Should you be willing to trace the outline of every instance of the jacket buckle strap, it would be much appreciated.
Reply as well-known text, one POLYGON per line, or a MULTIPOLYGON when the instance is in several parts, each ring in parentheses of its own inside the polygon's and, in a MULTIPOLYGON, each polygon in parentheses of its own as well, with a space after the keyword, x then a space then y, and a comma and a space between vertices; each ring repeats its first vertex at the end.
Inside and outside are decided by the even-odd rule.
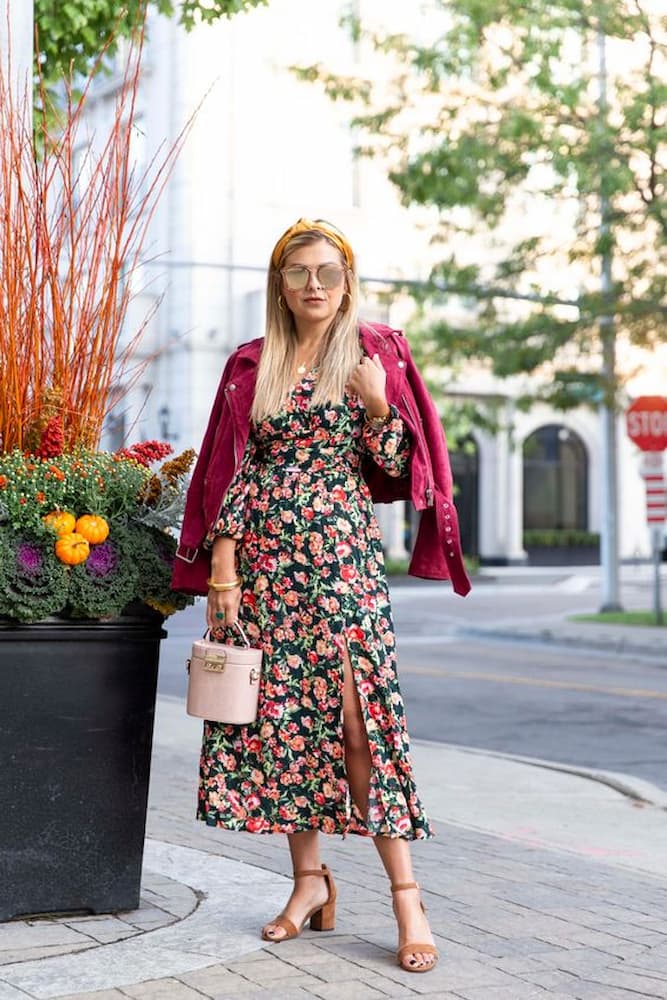
POLYGON ((199 552, 199 547, 190 547, 180 544, 179 543, 175 554, 176 558, 190 564, 194 563, 199 552))

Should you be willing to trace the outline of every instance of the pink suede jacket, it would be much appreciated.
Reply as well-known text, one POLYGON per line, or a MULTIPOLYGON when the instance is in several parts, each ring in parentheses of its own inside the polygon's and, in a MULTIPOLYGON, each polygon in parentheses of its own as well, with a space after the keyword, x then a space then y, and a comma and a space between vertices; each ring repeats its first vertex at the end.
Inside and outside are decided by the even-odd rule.
MULTIPOLYGON (((407 341, 401 332, 382 325, 360 325, 360 340, 365 353, 372 357, 377 352, 387 373, 386 395, 389 403, 396 406, 410 434, 412 444, 408 475, 401 478, 390 477, 369 458, 362 469, 375 502, 388 502, 408 498, 422 515, 409 567, 410 575, 432 579, 450 579, 455 592, 463 596, 470 590, 461 550, 457 515, 452 496, 452 477, 444 432, 434 404, 412 359, 407 341)), ((208 531, 218 518, 223 498, 243 457, 250 429, 250 412, 263 340, 259 338, 237 348, 230 357, 224 370, 189 489, 172 583, 174 589, 205 595, 210 571, 210 553, 201 546, 208 531)))

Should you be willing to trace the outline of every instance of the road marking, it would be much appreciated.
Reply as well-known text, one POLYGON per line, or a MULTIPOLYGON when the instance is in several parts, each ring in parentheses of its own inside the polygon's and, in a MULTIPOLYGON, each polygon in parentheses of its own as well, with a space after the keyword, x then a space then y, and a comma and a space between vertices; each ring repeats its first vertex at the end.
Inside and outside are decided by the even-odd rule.
POLYGON ((433 668, 405 665, 401 665, 399 673, 410 673, 443 678, 469 680, 478 680, 496 683, 543 687, 606 694, 624 697, 667 700, 667 691, 656 691, 648 689, 630 689, 619 687, 609 687, 583 683, 532 678, 482 673, 460 672, 441 670, 433 668))
POLYGON ((596 581, 593 577, 583 576, 572 576, 554 585, 553 589, 565 594, 578 594, 583 593, 594 586, 596 581))
POLYGON ((397 646, 403 646, 412 645, 416 646, 423 645, 436 645, 456 643, 461 643, 463 640, 461 636, 456 634, 439 634, 412 636, 404 636, 399 633, 397 637, 397 646))

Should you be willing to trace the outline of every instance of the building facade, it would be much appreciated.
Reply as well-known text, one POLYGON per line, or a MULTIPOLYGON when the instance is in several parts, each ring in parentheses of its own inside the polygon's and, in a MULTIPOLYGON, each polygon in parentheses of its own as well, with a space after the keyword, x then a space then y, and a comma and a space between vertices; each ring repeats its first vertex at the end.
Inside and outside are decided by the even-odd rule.
MULTIPOLYGON (((298 81, 289 66, 320 62, 338 72, 354 74, 359 68, 359 51, 337 24, 345 5, 337 0, 319 0, 316 13, 307 0, 272 0, 268 7, 186 33, 173 22, 157 17, 151 22, 134 140, 137 170, 149 163, 162 142, 172 143, 193 112, 196 121, 156 214, 128 322, 129 332, 154 309, 140 349, 144 366, 141 378, 116 406, 107 424, 106 445, 152 437, 169 440, 177 450, 199 443, 222 368, 232 347, 263 333, 265 275, 269 252, 279 235, 300 216, 327 218, 346 232, 357 253, 360 272, 369 291, 398 279, 421 280, 427 275, 433 258, 425 219, 401 206, 379 163, 356 158, 346 108, 331 103, 317 88, 298 81)), ((513 385, 492 380, 486 372, 471 370, 451 389, 454 397, 500 400, 501 430, 494 434, 473 430, 466 448, 453 456, 466 549, 488 564, 525 563, 525 530, 600 531, 601 429, 599 414, 584 409, 559 414, 542 404, 525 413, 516 407, 513 385)), ((650 551, 638 457, 619 418, 620 555, 626 559, 645 557, 650 551)), ((647 358, 622 359, 636 373, 627 386, 630 397, 645 392, 660 394, 667 383, 667 352, 647 358)), ((404 559, 411 535, 411 514, 398 505, 380 513, 388 555, 404 559)), ((379 307, 377 296, 369 295, 363 315, 401 328, 411 315, 405 299, 379 307)), ((91 93, 90 122, 104 122, 113 93, 113 80, 100 81, 91 93)), ((406 4, 388 0, 382 10, 401 22, 406 4)))

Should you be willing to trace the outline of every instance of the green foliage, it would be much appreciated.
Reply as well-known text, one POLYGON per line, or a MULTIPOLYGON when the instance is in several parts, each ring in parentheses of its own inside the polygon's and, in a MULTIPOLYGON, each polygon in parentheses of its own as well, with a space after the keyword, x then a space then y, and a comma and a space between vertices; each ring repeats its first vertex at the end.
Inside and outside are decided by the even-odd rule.
MULTIPOLYGON (((129 37, 141 22, 147 0, 126 0, 120 5, 114 0, 67 0, 61 3, 50 0, 35 0, 35 19, 38 32, 39 58, 43 78, 47 84, 57 83, 62 78, 69 78, 72 70, 85 76, 108 44, 107 55, 113 55, 120 37, 129 37)), ((161 14, 171 17, 178 11, 179 21, 188 31, 198 23, 211 23, 219 19, 266 4, 269 0, 184 0, 180 4, 174 0, 151 0, 150 6, 161 14)))
POLYGON ((319 82, 331 99, 348 100, 361 154, 382 157, 405 205, 425 209, 435 221, 433 239, 444 251, 423 288, 413 291, 420 307, 414 337, 426 343, 425 359, 452 372, 469 360, 488 363, 501 378, 530 372, 539 376, 538 396, 561 407, 615 400, 617 383, 605 384, 600 373, 600 323, 609 317, 616 335, 639 346, 650 346, 667 339, 667 82, 667 37, 661 16, 627 0, 426 0, 421 21, 429 30, 426 43, 406 34, 390 34, 352 16, 345 22, 360 51, 360 64, 383 57, 391 80, 377 85, 362 76, 340 78, 318 65, 301 68, 302 77, 319 82), (606 94, 600 93, 602 38, 607 58, 606 94), (603 264, 612 270, 611 287, 600 290, 603 264))
POLYGON ((12 532, 0 529, 0 615, 24 622, 33 622, 58 612, 67 603, 68 579, 68 570, 55 556, 52 545, 44 545, 44 538, 34 537, 29 534, 16 535, 12 532))
POLYGON ((149 470, 134 461, 129 461, 109 453, 80 450, 49 459, 26 455, 18 449, 0 456, 0 523, 6 523, 14 530, 25 530, 39 535, 43 530, 43 515, 55 510, 69 511, 77 517, 85 513, 98 515, 110 519, 123 519, 137 509, 139 491, 151 474, 149 470))
POLYGON ((125 524, 116 524, 112 536, 102 543, 93 547, 90 555, 84 563, 71 567, 68 597, 69 612, 72 617, 94 619, 121 615, 125 607, 136 597, 140 587, 140 567, 133 544, 133 530, 125 524))
POLYGON ((133 541, 134 557, 141 570, 141 579, 139 589, 139 599, 161 611, 165 607, 181 608, 192 601, 183 595, 172 590, 170 584, 177 543, 173 536, 152 526, 141 523, 135 526, 133 541))
MULTIPOLYGON (((126 454, 81 450, 45 459, 16 450, 0 455, 0 615, 20 621, 33 622, 53 614, 93 619, 119 616, 130 604, 143 603, 166 616, 192 602, 189 597, 172 591, 170 584, 177 539, 166 529, 177 525, 182 510, 187 475, 195 454, 190 450, 162 464, 156 471, 126 454), (64 565, 55 554, 56 533, 43 521, 46 514, 56 511, 69 512, 76 517, 92 513, 105 518, 110 528, 108 537, 100 543, 91 543, 87 560, 75 566, 64 565)), ((153 447, 160 442, 146 442, 133 448, 138 455, 165 454, 153 447)))
POLYGON ((659 619, 655 612, 645 611, 634 611, 630 612, 602 612, 597 614, 583 615, 570 615, 570 620, 576 622, 606 624, 615 624, 631 626, 658 626, 667 627, 667 621, 662 614, 659 619))
POLYGON ((525 548, 553 548, 587 546, 598 546, 600 542, 600 537, 598 533, 574 529, 529 529, 523 532, 523 544, 525 548))

